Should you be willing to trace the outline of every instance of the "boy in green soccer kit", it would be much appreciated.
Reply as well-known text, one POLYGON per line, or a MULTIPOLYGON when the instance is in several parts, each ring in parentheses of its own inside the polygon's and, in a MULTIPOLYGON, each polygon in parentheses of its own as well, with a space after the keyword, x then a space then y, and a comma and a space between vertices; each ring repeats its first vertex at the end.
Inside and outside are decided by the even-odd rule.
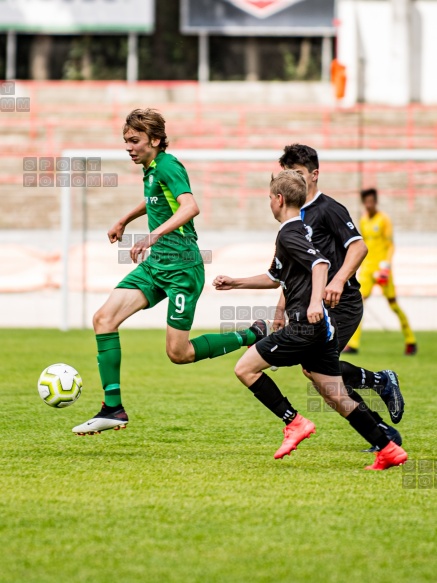
POLYGON ((93 322, 97 342, 99 370, 104 391, 104 402, 100 411, 91 419, 73 428, 73 432, 79 435, 96 434, 104 430, 126 428, 128 417, 121 402, 120 379, 121 350, 118 328, 127 318, 142 309, 151 308, 167 297, 169 301, 167 317, 166 350, 171 362, 182 364, 223 355, 254 343, 268 334, 269 330, 266 321, 258 320, 247 330, 225 334, 208 334, 189 340, 189 332, 193 322, 196 304, 204 285, 204 265, 197 243, 197 236, 192 219, 200 212, 192 194, 188 176, 184 166, 173 156, 165 151, 168 145, 163 116, 153 109, 136 109, 127 116, 123 132, 127 151, 134 163, 143 165, 144 200, 109 230, 108 237, 111 243, 121 241, 126 225, 147 213, 150 234, 132 247, 130 254, 133 261, 140 264, 118 284, 105 303, 94 315, 93 322), (150 248, 149 256, 144 259, 150 248))

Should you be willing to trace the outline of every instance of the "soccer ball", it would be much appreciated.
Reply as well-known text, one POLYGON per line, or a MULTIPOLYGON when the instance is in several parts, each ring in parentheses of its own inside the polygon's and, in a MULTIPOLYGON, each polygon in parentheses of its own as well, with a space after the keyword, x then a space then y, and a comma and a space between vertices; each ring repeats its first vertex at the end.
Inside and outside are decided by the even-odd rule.
POLYGON ((57 408, 63 408, 69 406, 75 402, 81 394, 83 382, 81 377, 76 369, 64 363, 58 363, 48 366, 41 374, 38 381, 38 392, 43 401, 49 406, 57 408))

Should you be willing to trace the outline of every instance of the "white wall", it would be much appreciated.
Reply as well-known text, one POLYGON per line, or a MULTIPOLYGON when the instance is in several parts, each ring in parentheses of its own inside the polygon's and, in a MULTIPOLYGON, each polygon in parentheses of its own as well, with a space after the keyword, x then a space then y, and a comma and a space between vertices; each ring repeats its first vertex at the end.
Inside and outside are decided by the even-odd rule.
POLYGON ((437 48, 437 0, 338 0, 338 16, 340 23, 338 31, 338 58, 347 68, 347 80, 346 95, 343 101, 344 105, 351 105, 362 99, 369 103, 404 105, 414 100, 430 104, 437 104, 437 84, 435 80, 437 48))
POLYGON ((437 1, 433 0, 421 0, 414 2, 414 6, 420 17, 420 22, 417 26, 417 35, 419 42, 421 57, 419 65, 420 67, 421 78, 419 83, 421 92, 420 101, 426 104, 437 104, 437 82, 436 78, 437 74, 437 1))

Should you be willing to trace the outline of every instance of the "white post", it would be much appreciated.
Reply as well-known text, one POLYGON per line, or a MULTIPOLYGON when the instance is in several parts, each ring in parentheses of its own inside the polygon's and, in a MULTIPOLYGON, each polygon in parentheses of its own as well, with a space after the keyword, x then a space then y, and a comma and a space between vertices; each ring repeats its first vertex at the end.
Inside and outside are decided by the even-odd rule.
POLYGON ((360 55, 358 28, 358 22, 359 16, 357 3, 352 1, 338 0, 338 16, 337 57, 341 63, 346 67, 346 93, 341 105, 347 107, 355 104, 358 99, 360 55))
POLYGON ((329 82, 330 78, 330 71, 331 63, 333 58, 332 51, 332 39, 328 36, 324 36, 322 42, 322 72, 321 79, 325 82, 329 82))
POLYGON ((390 80, 388 87, 390 94, 390 104, 395 105, 407 105, 410 101, 410 60, 411 56, 410 45, 410 22, 411 18, 410 9, 410 0, 391 0, 391 26, 392 32, 391 39, 390 80))
POLYGON ((199 55, 198 59, 198 78, 199 82, 208 82, 210 77, 209 60, 209 40, 207 32, 201 32, 199 35, 199 40, 198 51, 199 55))
POLYGON ((71 191, 70 186, 63 186, 61 190, 61 229, 62 269, 61 292, 61 320, 60 331, 66 331, 69 329, 69 254, 70 240, 71 218, 71 191))
POLYGON ((253 37, 247 37, 245 40, 245 77, 246 81, 259 81, 259 58, 257 46, 257 39, 253 37))
POLYGON ((6 80, 12 80, 16 79, 16 31, 9 30, 7 34, 6 59, 6 80))
POLYGON ((134 82, 138 81, 138 35, 134 32, 130 32, 128 36, 128 47, 127 70, 127 82, 134 82))

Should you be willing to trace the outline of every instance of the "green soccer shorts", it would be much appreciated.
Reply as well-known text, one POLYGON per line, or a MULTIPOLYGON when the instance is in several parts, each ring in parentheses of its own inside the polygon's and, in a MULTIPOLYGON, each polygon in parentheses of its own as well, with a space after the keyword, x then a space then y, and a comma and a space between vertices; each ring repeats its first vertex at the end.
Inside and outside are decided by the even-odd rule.
POLYGON ((169 300, 167 315, 167 322, 169 326, 181 330, 190 331, 193 321, 197 302, 205 284, 205 275, 203 263, 180 270, 166 270, 153 267, 146 261, 140 264, 121 281, 115 288, 132 289, 140 289, 150 304, 145 309, 152 308, 168 296, 169 300))

